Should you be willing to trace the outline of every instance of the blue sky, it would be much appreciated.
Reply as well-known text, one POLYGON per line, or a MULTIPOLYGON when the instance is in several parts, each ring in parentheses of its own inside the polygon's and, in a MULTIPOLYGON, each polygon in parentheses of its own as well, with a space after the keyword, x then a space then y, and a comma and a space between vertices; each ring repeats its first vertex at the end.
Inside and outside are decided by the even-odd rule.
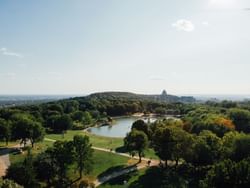
POLYGON ((174 94, 250 94, 250 53, 249 49, 250 43, 250 2, 246 0, 130 0, 123 1, 119 0, 93 0, 89 1, 79 0, 68 1, 64 0, 41 0, 35 1, 29 0, 17 1, 0 0, 0 94, 84 94, 101 91, 129 91, 139 93, 159 93, 164 89, 174 94))

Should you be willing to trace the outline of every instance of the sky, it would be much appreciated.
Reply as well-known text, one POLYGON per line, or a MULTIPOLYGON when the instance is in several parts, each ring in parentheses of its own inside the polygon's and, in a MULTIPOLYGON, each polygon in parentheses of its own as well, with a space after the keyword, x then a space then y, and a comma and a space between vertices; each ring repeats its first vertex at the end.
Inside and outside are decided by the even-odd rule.
POLYGON ((250 0, 123 0, 39 0, 35 1, 31 0, 0 0, 0 94, 86 94, 104 91, 128 91, 138 93, 158 94, 165 88, 169 94, 250 94, 250 8, 250 0))

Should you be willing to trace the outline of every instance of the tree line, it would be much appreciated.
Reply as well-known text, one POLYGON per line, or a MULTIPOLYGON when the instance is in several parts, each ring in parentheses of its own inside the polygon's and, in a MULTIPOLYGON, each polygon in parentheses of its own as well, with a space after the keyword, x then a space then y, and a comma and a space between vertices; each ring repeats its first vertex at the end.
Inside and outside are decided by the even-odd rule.
POLYGON ((138 154, 140 161, 143 154, 147 148, 152 148, 161 161, 161 167, 159 171, 161 178, 160 187, 248 187, 250 183, 250 136, 249 132, 250 124, 250 111, 236 107, 226 109, 216 108, 209 106, 199 106, 194 109, 189 111, 182 119, 167 119, 159 120, 154 123, 147 123, 142 120, 139 120, 133 123, 131 130, 124 139, 124 148, 133 155, 138 154))

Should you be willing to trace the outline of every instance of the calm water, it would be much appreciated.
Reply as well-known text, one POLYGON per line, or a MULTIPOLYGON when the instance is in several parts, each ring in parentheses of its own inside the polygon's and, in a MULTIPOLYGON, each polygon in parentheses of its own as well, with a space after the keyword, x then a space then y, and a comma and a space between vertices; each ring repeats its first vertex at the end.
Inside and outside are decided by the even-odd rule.
MULTIPOLYGON (((142 120, 147 121, 149 120, 145 118, 129 117, 125 117, 121 118, 113 119, 116 121, 111 125, 110 125, 99 127, 93 127, 87 130, 90 132, 94 134, 103 136, 112 137, 125 137, 126 135, 126 133, 130 132, 133 122, 139 119, 144 119, 142 120)), ((152 122, 156 120, 157 119, 151 118, 150 121, 152 122)))

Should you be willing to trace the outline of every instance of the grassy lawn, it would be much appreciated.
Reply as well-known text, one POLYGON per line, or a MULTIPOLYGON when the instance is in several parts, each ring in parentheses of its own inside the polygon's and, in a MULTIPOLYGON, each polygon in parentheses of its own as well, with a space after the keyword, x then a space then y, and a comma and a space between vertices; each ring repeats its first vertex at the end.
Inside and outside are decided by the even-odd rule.
POLYGON ((65 134, 64 135, 64 139, 63 136, 60 134, 48 134, 47 133, 46 138, 48 138, 56 140, 72 140, 75 135, 85 135, 89 136, 91 144, 92 143, 93 146, 109 149, 111 148, 114 149, 123 145, 123 140, 122 138, 118 138, 106 137, 96 135, 88 133, 88 132, 76 130, 70 130, 65 134))
MULTIPOLYGON (((34 156, 35 156, 39 153, 40 153, 48 148, 48 147, 53 145, 53 143, 48 141, 44 141, 42 142, 36 143, 32 149, 31 151, 34 156)), ((21 154, 10 153, 10 161, 11 163, 22 162, 24 159, 27 153, 27 151, 25 151, 21 154)))
POLYGON ((150 148, 145 151, 145 156, 146 158, 159 159, 158 155, 157 157, 154 150, 150 148))
MULTIPOLYGON (((75 134, 76 135, 85 135, 89 136, 90 140, 93 146, 102 148, 111 149, 111 147, 114 151, 117 148, 121 148, 123 145, 123 138, 116 138, 100 136, 92 134, 87 132, 76 130, 69 130, 65 135, 64 133, 64 137, 60 134, 48 134, 44 137, 55 140, 72 140, 75 134)), ((155 154, 155 152, 151 149, 149 149, 145 151, 145 157, 154 159, 158 159, 158 158, 155 154)))
MULTIPOLYGON (((127 166, 131 164, 131 163, 135 164, 137 161, 134 160, 131 162, 130 158, 125 157, 106 152, 100 151, 95 150, 93 156, 93 168, 89 175, 87 175, 88 179, 93 180, 100 176, 104 175, 115 170, 117 170, 127 166)), ((69 177, 73 180, 78 178, 79 177, 77 171, 75 171, 75 165, 72 165, 72 166, 69 171, 69 177)))
MULTIPOLYGON (((94 150, 93 157, 93 169, 89 175, 90 178, 93 179, 102 174, 108 171, 109 171, 113 170, 111 169, 117 167, 126 166, 131 163, 130 158, 106 152, 94 150)), ((47 141, 42 141, 44 142, 37 143, 32 150, 32 154, 35 156, 48 148, 48 147, 53 145, 53 142, 47 141)), ((25 151, 25 152, 21 154, 17 154, 11 153, 10 155, 10 159, 11 163, 22 162, 24 159, 27 153, 27 151, 25 151)), ((78 177, 78 173, 75 173, 74 166, 73 164, 69 172, 69 176, 73 179, 78 177)), ((136 163, 138 161, 133 161, 131 162, 136 163)))

